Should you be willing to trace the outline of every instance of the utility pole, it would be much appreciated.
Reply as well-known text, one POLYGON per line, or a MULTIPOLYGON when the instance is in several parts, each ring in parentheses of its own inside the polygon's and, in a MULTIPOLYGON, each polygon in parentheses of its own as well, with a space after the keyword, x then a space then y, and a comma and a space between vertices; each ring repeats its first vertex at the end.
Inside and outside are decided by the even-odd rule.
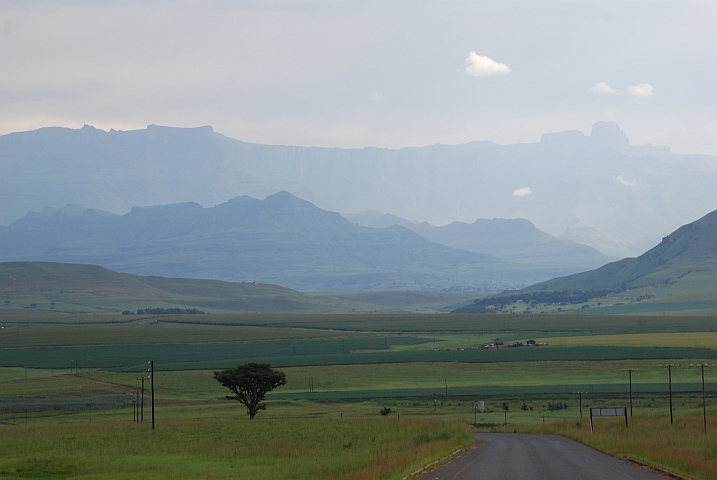
POLYGON ((140 392, 136 391, 136 398, 135 402, 136 408, 136 423, 139 423, 139 393, 140 392))
POLYGON ((140 412, 141 412, 140 417, 142 424, 143 422, 143 416, 144 396, 144 384, 145 378, 143 374, 140 378, 141 378, 141 408, 140 412))
POLYGON ((633 414, 633 400, 632 379, 632 372, 637 370, 638 369, 628 368, 627 369, 623 369, 624 372, 625 370, 629 372, 629 398, 630 412, 630 416, 634 415, 633 414))
POLYGON ((669 396, 670 412, 670 416, 671 424, 673 424, 673 406, 672 397, 671 376, 671 371, 672 365, 668 365, 669 390, 669 396))
MULTIPOLYGON (((704 368, 707 367, 715 367, 715 364, 710 365, 708 364, 698 364, 701 368, 702 393, 703 407, 703 419, 704 433, 707 434, 707 426, 706 405, 705 383, 704 368)), ((690 364, 690 368, 694 365, 690 364)))
POLYGON ((705 364, 702 364, 701 367, 702 390, 703 408, 703 414, 704 432, 706 435, 707 429, 706 406, 705 393, 704 369, 705 364))
POLYGON ((152 427, 153 431, 155 428, 155 407, 154 384, 154 372, 153 361, 150 361, 150 369, 151 391, 151 409, 152 427))
POLYGON ((579 404, 580 418, 583 418, 582 399, 582 394, 585 393, 589 393, 587 392, 577 391, 579 392, 572 392, 579 394, 579 404))
POLYGON ((668 368, 668 373, 669 395, 670 418, 670 422, 672 425, 674 420, 673 415, 673 406, 671 378, 671 370, 673 366, 679 367, 679 364, 668 364, 664 365, 659 365, 668 368))

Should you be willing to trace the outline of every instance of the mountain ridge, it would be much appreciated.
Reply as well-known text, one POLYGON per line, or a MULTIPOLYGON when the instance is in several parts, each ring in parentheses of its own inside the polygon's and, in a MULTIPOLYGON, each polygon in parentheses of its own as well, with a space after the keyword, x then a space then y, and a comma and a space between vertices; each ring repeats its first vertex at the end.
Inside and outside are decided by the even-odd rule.
POLYGON ((427 222, 412 222, 391 214, 384 214, 374 211, 368 211, 357 214, 343 216, 359 225, 381 228, 396 224, 409 229, 432 241, 458 249, 487 254, 518 263, 561 266, 578 270, 588 270, 616 260, 616 258, 605 255, 591 247, 568 240, 556 238, 538 229, 528 219, 477 219, 473 223, 455 222, 442 226, 434 226, 427 222))
POLYGON ((192 202, 150 207, 136 207, 123 216, 81 215, 29 215, 6 227, 0 227, 0 261, 32 260, 98 264, 111 269, 139 275, 197 278, 277 284, 301 290, 391 290, 454 289, 495 290, 525 285, 532 279, 546 279, 568 270, 564 268, 515 264, 492 256, 455 249, 430 241, 399 225, 384 229, 367 228, 351 223, 336 212, 328 212, 287 192, 280 192, 260 200, 243 195, 209 209, 192 202))
MULTIPOLYGON (((243 142, 218 134, 210 127, 183 129, 151 125, 142 130, 105 132, 88 126, 78 129, 49 128, 0 136, 0 223, 7 224, 32 211, 74 203, 124 215, 134 205, 156 205, 193 201, 205 206, 217 205, 242 194, 260 198, 286 189, 326 210, 345 212, 370 210, 389 211, 399 216, 439 224, 455 221, 470 222, 477 218, 527 218, 545 232, 557 236, 573 225, 583 224, 619 242, 613 255, 634 255, 675 228, 710 211, 713 185, 717 182, 717 158, 703 155, 677 155, 662 147, 631 146, 617 124, 597 124, 589 137, 577 131, 544 135, 539 143, 500 146, 488 141, 396 149, 348 149, 262 145, 243 142)), ((599 248, 589 237, 582 241, 599 248)))

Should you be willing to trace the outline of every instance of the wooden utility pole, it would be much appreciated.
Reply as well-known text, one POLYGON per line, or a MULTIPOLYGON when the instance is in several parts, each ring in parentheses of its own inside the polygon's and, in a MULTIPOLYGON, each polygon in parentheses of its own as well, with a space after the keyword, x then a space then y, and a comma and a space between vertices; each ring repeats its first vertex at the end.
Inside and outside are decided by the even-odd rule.
POLYGON ((151 409, 152 427, 153 431, 155 428, 155 406, 154 383, 154 374, 153 361, 150 362, 151 396, 151 409))
POLYGON ((622 369, 629 372, 629 396, 630 416, 634 415, 633 414, 633 399, 632 378, 632 372, 638 370, 633 368, 628 368, 626 369, 622 369))

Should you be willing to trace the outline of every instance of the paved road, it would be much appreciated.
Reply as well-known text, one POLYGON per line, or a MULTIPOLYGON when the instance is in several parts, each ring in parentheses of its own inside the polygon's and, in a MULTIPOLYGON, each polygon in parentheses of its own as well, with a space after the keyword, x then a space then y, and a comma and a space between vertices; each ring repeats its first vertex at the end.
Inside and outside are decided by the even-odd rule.
POLYGON ((476 479, 495 480, 564 480, 568 479, 595 480, 656 480, 665 478, 642 468, 614 458, 569 439, 560 436, 546 435, 489 433, 472 435, 482 443, 450 463, 425 476, 423 480, 471 480, 476 479))

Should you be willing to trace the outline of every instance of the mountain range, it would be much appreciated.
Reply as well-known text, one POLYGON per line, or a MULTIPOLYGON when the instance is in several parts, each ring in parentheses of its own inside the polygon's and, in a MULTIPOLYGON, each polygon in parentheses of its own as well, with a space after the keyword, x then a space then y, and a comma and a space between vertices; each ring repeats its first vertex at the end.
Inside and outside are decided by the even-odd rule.
POLYGON ((358 214, 344 214, 346 218, 360 225, 377 228, 386 228, 396 224, 409 229, 432 241, 458 249, 487 254, 518 263, 564 267, 582 271, 596 268, 617 259, 603 254, 591 247, 568 240, 556 238, 538 229, 527 219, 479 219, 472 223, 454 222, 444 226, 434 226, 427 222, 412 222, 391 214, 383 214, 373 211, 368 211, 358 214))
POLYGON ((135 208, 123 216, 77 206, 68 206, 58 210, 44 209, 39 213, 31 213, 8 226, 0 228, 0 262, 33 261, 95 264, 118 271, 140 275, 209 279, 276 284, 300 290, 500 290, 520 287, 577 270, 573 268, 550 265, 530 265, 511 262, 491 255, 461 250, 427 240, 413 231, 397 225, 382 229, 365 227, 350 222, 337 213, 325 211, 286 192, 281 192, 259 200, 244 195, 207 209, 196 203, 187 203, 135 208))
POLYGON ((663 238, 659 244, 636 258, 628 258, 605 265, 597 269, 539 283, 528 288, 527 291, 551 291, 578 290, 582 291, 621 290, 632 288, 650 287, 691 284, 690 290, 713 289, 717 284, 717 211, 714 211, 696 221, 681 227, 663 238))
POLYGON ((695 314, 714 314, 717 308, 717 210, 676 230, 663 238, 660 243, 637 258, 627 258, 607 264, 599 268, 538 283, 517 291, 506 291, 499 295, 477 299, 472 303, 456 309, 455 313, 507 312, 519 306, 524 313, 545 313, 587 310, 587 313, 644 313, 682 310, 695 314))
POLYGON ((242 195, 262 198, 284 189, 327 210, 349 213, 375 210, 441 226, 455 221, 471 223, 477 218, 526 218, 544 232, 595 247, 603 253, 620 258, 644 252, 668 232, 711 211, 717 206, 714 186, 717 182, 717 157, 673 154, 668 147, 633 146, 616 123, 595 123, 589 136, 575 130, 544 135, 538 143, 502 145, 481 141, 460 145, 437 145, 396 149, 369 148, 355 149, 280 146, 252 144, 222 136, 209 127, 183 129, 150 125, 144 130, 107 132, 88 126, 79 129, 49 128, 0 136, 0 224, 7 225, 33 211, 75 203, 125 215, 133 206, 194 202, 209 207, 242 195))

